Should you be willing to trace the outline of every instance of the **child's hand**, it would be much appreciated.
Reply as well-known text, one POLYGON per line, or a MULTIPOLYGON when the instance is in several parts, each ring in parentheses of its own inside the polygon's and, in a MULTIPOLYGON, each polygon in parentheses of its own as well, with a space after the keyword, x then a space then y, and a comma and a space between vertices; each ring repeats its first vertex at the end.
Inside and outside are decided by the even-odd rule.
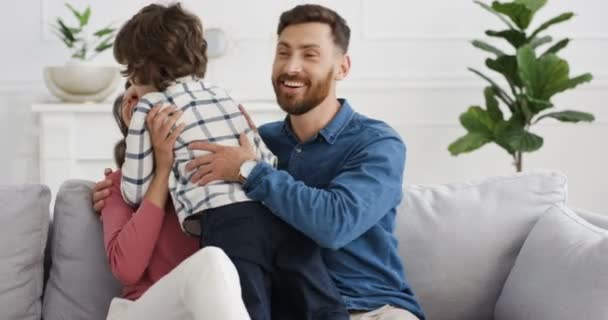
POLYGON ((180 110, 175 106, 169 106, 162 109, 160 104, 156 104, 149 112, 147 116, 146 121, 150 134, 151 141, 154 154, 155 165, 156 171, 166 174, 170 173, 174 159, 174 154, 173 150, 176 140, 184 128, 185 124, 180 124, 173 129, 177 121, 184 112, 180 110))

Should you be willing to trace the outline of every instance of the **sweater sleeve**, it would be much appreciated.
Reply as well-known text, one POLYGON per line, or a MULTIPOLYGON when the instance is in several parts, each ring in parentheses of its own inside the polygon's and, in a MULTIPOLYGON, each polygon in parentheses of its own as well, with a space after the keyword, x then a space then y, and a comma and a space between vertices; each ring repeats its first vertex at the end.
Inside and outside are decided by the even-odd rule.
POLYGON ((102 217, 104 237, 104 244, 110 267, 115 277, 125 285, 135 284, 142 276, 147 268, 160 233, 165 214, 164 209, 159 208, 147 200, 143 201, 139 207, 135 209, 125 202, 121 196, 120 189, 121 173, 118 171, 110 176, 113 182, 111 189, 111 195, 106 199, 106 204, 101 213, 102 217))

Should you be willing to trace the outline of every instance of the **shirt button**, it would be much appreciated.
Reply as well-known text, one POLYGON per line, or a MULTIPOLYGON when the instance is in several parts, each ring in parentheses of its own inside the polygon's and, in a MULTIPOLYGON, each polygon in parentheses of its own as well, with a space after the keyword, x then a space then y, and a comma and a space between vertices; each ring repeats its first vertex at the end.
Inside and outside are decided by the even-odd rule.
POLYGON ((299 147, 298 147, 295 149, 297 153, 301 153, 302 151, 303 150, 299 147))

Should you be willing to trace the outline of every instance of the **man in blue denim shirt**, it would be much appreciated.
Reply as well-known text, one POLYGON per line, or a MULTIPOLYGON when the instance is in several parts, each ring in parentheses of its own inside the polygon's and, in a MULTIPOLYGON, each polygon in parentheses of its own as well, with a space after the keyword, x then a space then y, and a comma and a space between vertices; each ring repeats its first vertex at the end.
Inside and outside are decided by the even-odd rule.
POLYGON ((302 5, 284 13, 280 19, 272 79, 278 103, 288 115, 285 121, 265 125, 258 129, 264 141, 279 160, 278 169, 256 159, 248 140, 241 137, 241 147, 226 147, 202 142, 190 145, 192 149, 205 150, 212 153, 190 162, 188 169, 197 170, 191 180, 203 185, 215 180, 240 181, 250 199, 263 202, 277 216, 313 240, 324 248, 323 257, 353 319, 425 319, 405 276, 405 272, 397 252, 397 241, 394 235, 396 209, 402 198, 402 185, 406 148, 398 134, 385 123, 365 117, 355 112, 348 101, 336 98, 336 82, 345 78, 350 68, 350 59, 347 53, 350 31, 343 18, 331 10, 317 5, 302 5))

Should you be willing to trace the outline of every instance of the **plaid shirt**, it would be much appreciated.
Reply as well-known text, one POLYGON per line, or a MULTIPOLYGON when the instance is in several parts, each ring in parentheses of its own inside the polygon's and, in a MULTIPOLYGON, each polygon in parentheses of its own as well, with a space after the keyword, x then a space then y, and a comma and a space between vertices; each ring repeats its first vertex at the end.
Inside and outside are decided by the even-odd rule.
POLYGON ((238 104, 221 88, 209 85, 193 77, 184 77, 178 79, 163 92, 150 93, 141 98, 133 113, 126 139, 127 146, 125 162, 122 167, 121 191, 124 199, 130 204, 135 206, 141 203, 154 175, 154 157, 149 132, 146 126, 146 118, 149 111, 153 106, 159 103, 165 107, 173 104, 184 112, 178 121, 186 125, 176 142, 174 148, 174 162, 169 180, 169 190, 182 227, 188 234, 199 235, 200 231, 198 219, 204 210, 240 202, 251 201, 246 195, 240 184, 216 181, 206 186, 199 186, 189 181, 194 172, 188 172, 185 167, 189 161, 209 152, 188 149, 188 145, 195 141, 204 141, 229 146, 238 146, 240 133, 246 133, 255 148, 258 160, 267 162, 276 167, 276 157, 270 152, 261 139, 258 133, 250 129, 245 117, 238 108, 238 104))

